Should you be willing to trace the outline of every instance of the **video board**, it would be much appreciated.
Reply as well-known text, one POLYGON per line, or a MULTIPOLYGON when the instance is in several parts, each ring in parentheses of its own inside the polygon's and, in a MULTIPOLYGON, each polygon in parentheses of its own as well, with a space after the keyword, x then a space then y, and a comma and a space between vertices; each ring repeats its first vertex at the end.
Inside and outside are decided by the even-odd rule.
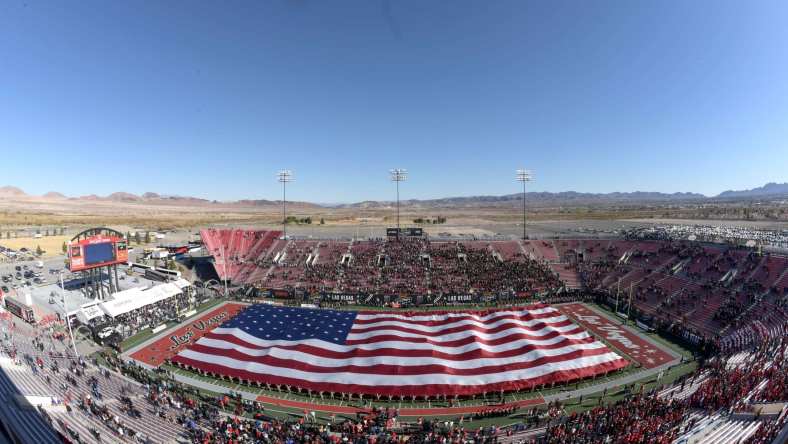
POLYGON ((128 259, 127 241, 119 237, 98 235, 72 243, 68 246, 68 267, 70 271, 81 271, 104 266, 127 263, 128 259))

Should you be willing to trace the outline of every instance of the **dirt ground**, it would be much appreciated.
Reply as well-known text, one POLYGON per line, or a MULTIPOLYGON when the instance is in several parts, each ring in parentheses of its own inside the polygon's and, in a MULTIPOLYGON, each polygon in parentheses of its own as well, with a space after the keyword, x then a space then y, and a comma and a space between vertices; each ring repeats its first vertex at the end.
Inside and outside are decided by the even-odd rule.
POLYGON ((40 238, 24 237, 7 239, 5 238, 0 239, 0 245, 11 249, 18 250, 24 247, 34 252, 39 245, 45 252, 43 257, 50 257, 63 254, 62 249, 63 242, 67 242, 70 240, 70 236, 44 236, 40 238))

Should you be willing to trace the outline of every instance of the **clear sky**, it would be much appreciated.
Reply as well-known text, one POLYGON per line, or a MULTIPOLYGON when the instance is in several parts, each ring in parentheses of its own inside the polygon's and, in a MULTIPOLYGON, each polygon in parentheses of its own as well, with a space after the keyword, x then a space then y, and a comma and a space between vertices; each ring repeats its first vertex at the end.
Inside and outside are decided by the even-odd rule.
POLYGON ((275 171, 289 167, 297 175, 287 197, 322 203, 394 198, 387 172, 392 167, 408 168, 411 177, 402 187, 402 198, 517 193, 514 170, 522 165, 536 171, 532 191, 691 191, 711 194, 788 180, 788 1, 679 1, 320 1, 316 0, 226 1, 63 1, 7 0, 0 4, 0 181, 37 195, 53 190, 72 195, 151 191, 219 199, 279 197, 275 171))

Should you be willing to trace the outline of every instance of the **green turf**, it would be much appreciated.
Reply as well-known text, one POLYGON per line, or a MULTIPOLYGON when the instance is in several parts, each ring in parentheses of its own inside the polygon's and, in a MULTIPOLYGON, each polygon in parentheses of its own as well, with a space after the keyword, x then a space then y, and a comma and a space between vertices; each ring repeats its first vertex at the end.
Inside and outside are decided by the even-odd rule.
MULTIPOLYGON (((657 382, 655 375, 640 378, 634 384, 630 393, 621 386, 610 388, 604 398, 602 389, 583 397, 582 402, 576 398, 563 401, 568 412, 581 412, 595 407, 601 403, 605 404, 615 402, 624 398, 632 392, 636 393, 640 391, 642 386, 644 392, 662 385, 668 385, 683 375, 690 373, 697 368, 697 363, 693 361, 691 352, 652 333, 645 333, 651 340, 683 355, 687 361, 664 372, 663 378, 657 382)), ((376 406, 383 407, 415 408, 446 407, 447 403, 440 401, 367 401, 362 402, 355 398, 351 399, 310 397, 305 394, 283 392, 233 383, 203 376, 174 366, 163 365, 166 369, 179 374, 214 384, 229 391, 242 391, 277 398, 317 404, 360 407, 376 406)), ((505 402, 510 402, 563 393, 615 380, 644 371, 642 367, 630 366, 611 375, 576 383, 527 392, 510 393, 504 396, 505 402)), ((518 412, 510 417, 485 418, 473 421, 465 421, 466 426, 473 427, 510 424, 518 422, 518 412)), ((282 419, 300 417, 302 413, 300 409, 266 404, 266 413, 282 419)), ((496 393, 485 398, 481 397, 457 401, 454 406, 476 406, 491 405, 499 402, 500 398, 496 393)), ((495 307, 472 305, 439 307, 441 309, 486 309, 495 307)), ((216 300, 197 309, 202 312, 224 301, 216 300)), ((331 421, 325 412, 317 412, 318 420, 324 422, 331 421)), ((589 304, 600 310, 615 316, 610 310, 595 304, 589 304)), ((371 307, 343 306, 343 309, 369 309, 371 307)), ((211 396, 219 395, 213 392, 197 389, 211 396)), ((429 310, 437 307, 426 307, 415 310, 429 310)), ((336 421, 342 420, 341 415, 336 415, 336 421)), ((445 418, 457 420, 454 415, 445 418)))
MULTIPOLYGON (((274 398, 316 403, 327 405, 339 405, 359 407, 367 407, 371 405, 379 407, 420 408, 437 408, 448 407, 448 403, 443 401, 435 401, 389 400, 373 401, 365 400, 363 404, 356 398, 351 400, 326 396, 322 399, 295 392, 283 392, 234 383, 200 375, 200 374, 165 364, 163 367, 172 372, 233 390, 244 391, 274 398)), ((505 394, 504 399, 506 403, 516 402, 539 397, 563 393, 618 379, 642 371, 633 367, 628 368, 610 375, 598 377, 594 380, 590 380, 532 391, 505 394)), ((481 396, 471 399, 465 399, 454 402, 453 406, 479 406, 494 405, 500 402, 500 395, 492 393, 486 397, 481 396)))

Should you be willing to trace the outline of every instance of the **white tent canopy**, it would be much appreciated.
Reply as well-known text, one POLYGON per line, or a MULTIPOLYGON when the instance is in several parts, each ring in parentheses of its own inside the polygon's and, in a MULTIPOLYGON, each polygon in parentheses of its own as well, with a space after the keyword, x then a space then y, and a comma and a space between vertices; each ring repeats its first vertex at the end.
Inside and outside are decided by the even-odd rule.
POLYGON ((176 281, 158 285, 148 288, 134 288, 115 293, 112 300, 107 301, 100 303, 101 310, 109 316, 113 318, 135 310, 173 297, 184 292, 182 290, 190 285, 185 279, 179 279, 176 281))
POLYGON ((104 314, 100 308, 98 303, 90 303, 82 306, 76 313, 77 317, 82 324, 86 323, 91 320, 100 317, 104 315, 104 314))
POLYGON ((172 282, 172 284, 176 285, 178 288, 183 289, 188 287, 191 285, 187 280, 182 278, 178 278, 178 279, 172 282))

